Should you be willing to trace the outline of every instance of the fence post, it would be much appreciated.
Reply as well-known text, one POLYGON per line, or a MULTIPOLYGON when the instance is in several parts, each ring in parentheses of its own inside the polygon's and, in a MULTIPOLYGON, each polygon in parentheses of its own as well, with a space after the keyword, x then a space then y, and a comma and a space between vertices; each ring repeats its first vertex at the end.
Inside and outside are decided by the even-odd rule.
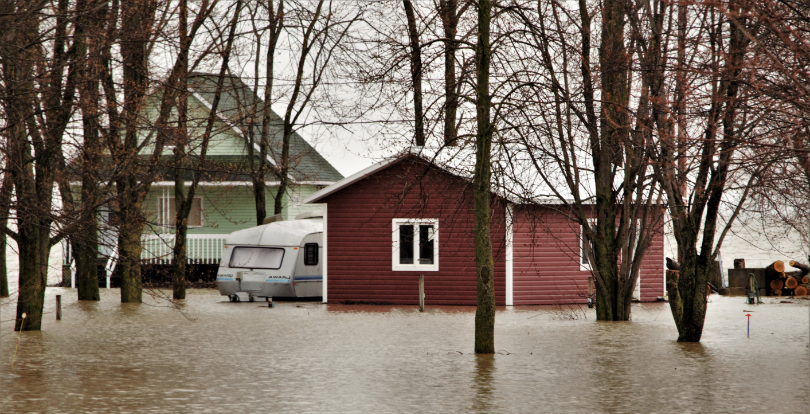
POLYGON ((61 320, 62 318, 61 298, 61 295, 56 295, 56 320, 61 320))

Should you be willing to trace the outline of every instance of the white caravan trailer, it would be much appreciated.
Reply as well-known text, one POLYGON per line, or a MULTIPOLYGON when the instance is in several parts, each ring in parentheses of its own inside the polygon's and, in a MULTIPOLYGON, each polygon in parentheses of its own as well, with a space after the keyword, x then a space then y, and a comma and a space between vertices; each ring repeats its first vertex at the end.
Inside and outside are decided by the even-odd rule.
POLYGON ((247 297, 251 302, 256 298, 289 297, 323 297, 323 273, 322 256, 323 222, 322 213, 304 213, 297 216, 296 220, 278 221, 231 233, 226 239, 221 261, 216 280, 220 293, 228 296, 231 301, 239 301, 247 297))

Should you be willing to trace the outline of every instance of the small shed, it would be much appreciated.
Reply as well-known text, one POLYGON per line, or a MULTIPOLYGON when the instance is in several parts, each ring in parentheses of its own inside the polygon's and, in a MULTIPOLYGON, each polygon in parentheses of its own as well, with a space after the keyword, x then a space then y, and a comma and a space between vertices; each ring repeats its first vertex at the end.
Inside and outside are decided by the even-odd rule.
MULTIPOLYGON (((324 283, 323 301, 331 303, 356 302, 402 304, 418 304, 418 275, 425 275, 425 303, 429 305, 474 305, 476 301, 476 270, 473 240, 474 215, 471 181, 440 167, 416 154, 406 154, 376 164, 319 191, 306 198, 304 203, 321 203, 324 207, 324 283)), ((580 227, 559 210, 559 206, 515 204, 493 193, 491 231, 495 269, 496 305, 573 304, 587 302, 589 268, 582 260, 580 227)), ((636 296, 640 301, 653 301, 664 294, 663 224, 644 259, 636 296)))

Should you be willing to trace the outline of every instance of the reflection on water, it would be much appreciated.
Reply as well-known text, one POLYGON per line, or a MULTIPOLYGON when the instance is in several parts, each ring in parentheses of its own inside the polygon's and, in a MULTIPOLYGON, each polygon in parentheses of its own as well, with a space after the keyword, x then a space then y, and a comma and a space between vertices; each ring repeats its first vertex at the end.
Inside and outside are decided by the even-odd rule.
POLYGON ((474 309, 470 307, 433 307, 420 314, 415 307, 322 304, 310 302, 280 302, 271 310, 263 303, 231 303, 213 291, 191 291, 181 311, 163 302, 147 300, 144 304, 120 304, 118 290, 103 291, 101 302, 75 302, 75 290, 49 288, 43 332, 23 332, 14 369, 9 368, 17 338, 12 329, 13 302, 0 303, 0 412, 219 412, 223 411, 321 413, 417 412, 664 413, 724 413, 751 412, 808 413, 810 405, 810 361, 808 345, 808 302, 758 305, 751 313, 751 338, 746 338, 746 310, 753 310, 739 298, 712 297, 702 344, 676 343, 677 334, 666 304, 633 305, 633 323, 596 323, 592 309, 584 311, 587 318, 568 320, 559 318, 560 311, 549 307, 498 308, 496 332, 496 355, 474 355, 474 309), (63 294, 64 320, 55 322, 53 295, 63 294))
POLYGON ((492 400, 494 384, 493 383, 495 364, 495 355, 490 355, 475 355, 476 364, 474 374, 474 383, 476 392, 475 397, 475 401, 473 407, 474 411, 480 413, 487 413, 492 412, 495 408, 492 400))

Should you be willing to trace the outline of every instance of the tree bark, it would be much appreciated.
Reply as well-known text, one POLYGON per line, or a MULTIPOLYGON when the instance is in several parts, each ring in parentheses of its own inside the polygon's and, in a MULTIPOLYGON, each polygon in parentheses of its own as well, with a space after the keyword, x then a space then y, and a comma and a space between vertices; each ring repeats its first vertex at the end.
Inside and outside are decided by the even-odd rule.
POLYGON ((79 213, 79 224, 75 235, 70 240, 76 265, 76 283, 78 300, 100 300, 98 277, 98 214, 100 157, 102 151, 98 126, 100 96, 99 95, 101 40, 96 37, 106 19, 106 9, 94 1, 87 2, 81 1, 76 5, 80 12, 80 17, 77 21, 74 37, 80 46, 78 53, 79 61, 85 68, 79 88, 79 105, 82 113, 83 139, 81 172, 82 176, 81 193, 81 205, 79 213))
MULTIPOLYGON (((268 157, 270 150, 270 130, 271 124, 273 84, 274 80, 274 55, 278 40, 284 27, 284 1, 280 0, 278 7, 274 12, 271 3, 268 8, 270 29, 266 55, 264 105, 262 109, 262 118, 261 133, 259 145, 259 158, 258 165, 253 166, 253 147, 249 148, 249 152, 253 179, 253 188, 257 225, 261 225, 267 215, 266 198, 266 186, 265 182, 268 169, 268 157)), ((257 42, 261 42, 261 36, 257 36, 257 42)), ((275 209, 274 203, 274 214, 278 214, 275 209)))
POLYGON ((445 39, 443 40, 445 48, 444 59, 445 108, 444 106, 444 146, 451 146, 457 145, 456 139, 457 139, 456 114, 459 103, 459 97, 456 90, 457 86, 455 54, 458 46, 455 40, 459 18, 457 14, 457 0, 439 0, 439 11, 442 21, 445 39))
MULTIPOLYGON (((187 66, 181 75, 180 84, 181 95, 178 106, 179 136, 174 150, 175 178, 175 205, 176 209, 175 226, 175 243, 173 250, 172 270, 173 276, 173 300, 186 299, 187 243, 188 218, 192 208, 195 194, 201 177, 199 169, 191 169, 193 179, 185 194, 185 169, 181 166, 188 161, 186 151, 188 142, 187 115, 188 94, 187 89, 187 66)), ((220 100, 233 42, 235 35, 235 30, 241 10, 242 0, 238 0, 236 4, 236 11, 229 25, 229 35, 223 57, 212 104, 208 116, 205 130, 201 139, 198 162, 200 166, 205 163, 208 148, 220 100)), ((181 43, 187 56, 190 40, 187 36, 187 29, 184 21, 187 13, 185 0, 181 4, 181 43)))
POLYGON ((174 197, 176 218, 174 218, 175 226, 175 234, 172 259, 173 299, 178 301, 186 298, 186 280, 187 252, 186 248, 188 224, 188 218, 193 202, 193 189, 188 190, 191 196, 187 201, 184 189, 185 185, 185 171, 184 164, 188 164, 186 149, 188 141, 188 52, 190 45, 188 34, 188 8, 186 0, 180 0, 178 5, 179 15, 179 23, 178 27, 180 50, 178 56, 180 68, 178 82, 179 93, 177 106, 178 120, 175 137, 174 160, 174 197))
POLYGON ((119 257, 117 266, 121 279, 121 303, 142 303, 142 279, 140 259, 142 249, 141 242, 141 237, 144 227, 144 220, 139 210, 140 204, 125 206, 122 202, 121 214, 123 218, 119 233, 118 246, 119 257))
POLYGON ((410 47, 411 49, 410 62, 412 81, 414 108, 415 136, 414 142, 416 146, 421 147, 425 145, 424 122, 422 87, 422 67, 421 48, 415 16, 412 4, 410 0, 403 0, 407 21, 410 47))
POLYGON ((490 35, 490 25, 492 4, 490 0, 480 0, 478 4, 478 29, 475 62, 477 75, 476 99, 477 134, 476 139, 476 164, 473 184, 474 206, 474 237, 477 273, 477 303, 475 319, 475 353, 495 353, 494 336, 495 314, 494 268, 490 227, 491 208, 490 204, 491 188, 491 160, 492 126, 490 118, 491 102, 489 83, 491 54, 490 35))
POLYGON ((629 299, 619 294, 625 290, 624 281, 619 276, 616 262, 620 248, 617 244, 616 233, 618 201, 613 187, 615 180, 617 167, 623 166, 623 146, 629 135, 629 122, 627 111, 629 93, 627 80, 628 63, 624 41, 625 23, 625 0, 606 0, 603 9, 603 23, 599 55, 601 71, 602 100, 600 112, 600 129, 599 146, 591 149, 595 166, 596 234, 593 241, 594 257, 594 265, 597 275, 597 297, 596 306, 597 320, 629 320, 629 299))
MULTIPOLYGON (((300 97, 304 79, 305 64, 312 48, 316 43, 312 36, 320 19, 324 0, 319 0, 315 11, 312 15, 311 20, 304 33, 297 66, 296 75, 291 94, 288 102, 283 121, 282 152, 280 162, 277 169, 280 182, 275 196, 274 207, 274 214, 281 214, 285 195, 290 181, 289 173, 291 165, 290 154, 290 141, 298 117, 314 91, 318 84, 320 76, 314 77, 308 91, 303 94, 303 102, 299 111, 295 113, 295 107, 300 97)), ((323 33, 319 33, 315 36, 326 35, 323 33)), ((324 26, 329 27, 328 20, 324 26)), ((332 16, 326 15, 327 20, 332 16)))
MULTIPOLYGON (((719 146, 715 146, 712 140, 707 140, 696 183, 701 183, 711 173, 704 194, 698 194, 696 203, 705 202, 705 216, 701 207, 692 211, 688 223, 683 216, 674 217, 675 230, 681 232, 681 237, 676 237, 681 258, 681 276, 679 285, 680 293, 683 299, 683 312, 682 327, 679 331, 678 342, 700 342, 706 313, 706 299, 705 290, 715 257, 714 240, 720 206, 725 188, 733 152, 738 143, 736 124, 740 78, 745 60, 745 56, 750 40, 737 25, 746 26, 746 18, 740 12, 744 7, 741 1, 732 0, 729 4, 729 12, 738 22, 729 22, 729 46, 718 95, 723 99, 725 108, 722 113, 723 131, 719 146), (700 254, 697 250, 699 228, 703 230, 700 244, 700 254), (697 225, 704 216, 704 226, 697 225), (719 154, 714 161, 714 151, 719 154)), ((712 139, 714 134, 710 128, 708 133, 712 139)))
POLYGON ((16 16, 15 20, 4 32, 6 44, 0 50, 4 82, 8 158, 8 169, 12 176, 16 198, 17 225, 18 231, 13 236, 18 244, 20 264, 16 330, 40 330, 47 275, 47 269, 51 240, 53 185, 62 154, 62 138, 73 107, 78 73, 75 64, 75 48, 64 50, 68 33, 68 1, 59 1, 53 10, 52 41, 47 52, 42 43, 40 3, 19 1, 15 2, 0 2, 0 16, 16 16), (40 120, 36 118, 39 108, 43 108, 40 120), (23 314, 28 317, 23 324, 23 314))
MULTIPOLYGON (((10 210, 11 195, 13 188, 12 175, 7 171, 3 176, 2 185, 0 188, 0 226, 7 227, 10 210)), ((6 252, 7 248, 7 237, 5 233, 0 232, 0 297, 9 297, 8 277, 7 258, 6 252)))

